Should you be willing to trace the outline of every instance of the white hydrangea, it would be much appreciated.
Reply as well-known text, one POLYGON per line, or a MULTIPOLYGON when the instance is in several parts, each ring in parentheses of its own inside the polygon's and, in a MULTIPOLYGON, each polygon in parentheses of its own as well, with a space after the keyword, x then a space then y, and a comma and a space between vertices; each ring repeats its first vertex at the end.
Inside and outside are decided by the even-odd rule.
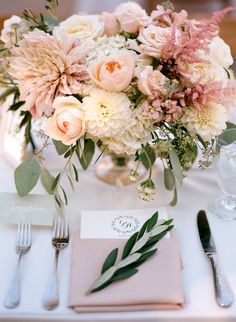
POLYGON ((97 39, 95 48, 94 48, 89 52, 87 56, 87 60, 88 64, 90 64, 99 61, 107 56, 115 54, 121 50, 122 49, 127 47, 127 42, 125 38, 125 37, 118 35, 110 37, 104 36, 97 39))
POLYGON ((140 109, 136 109, 133 113, 132 118, 127 126, 125 131, 121 134, 115 137, 109 138, 105 138, 103 141, 103 145, 107 147, 110 151, 115 153, 118 155, 124 155, 122 154, 131 155, 135 155, 136 151, 141 149, 142 144, 146 144, 147 142, 151 140, 151 132, 153 129, 153 125, 151 121, 147 119, 140 109))
POLYGON ((200 135, 203 140, 208 141, 212 140, 216 136, 221 134, 226 127, 226 123, 228 119, 228 115, 223 105, 211 102, 209 104, 203 107, 200 111, 195 108, 186 108, 184 113, 182 117, 182 121, 186 126, 189 130, 189 131, 200 135))

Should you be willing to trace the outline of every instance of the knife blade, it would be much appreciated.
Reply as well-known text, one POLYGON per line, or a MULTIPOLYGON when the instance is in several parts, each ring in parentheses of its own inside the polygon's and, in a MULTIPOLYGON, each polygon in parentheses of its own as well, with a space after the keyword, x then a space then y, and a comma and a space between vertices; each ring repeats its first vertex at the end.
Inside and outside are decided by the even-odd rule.
POLYGON ((219 265, 217 252, 214 241, 209 224, 206 214, 205 210, 199 210, 197 218, 197 223, 199 234, 200 240, 204 251, 206 255, 210 261, 212 268, 214 280, 214 284, 216 300, 219 306, 224 307, 228 307, 232 305, 234 301, 234 296, 232 290, 230 286, 219 265))

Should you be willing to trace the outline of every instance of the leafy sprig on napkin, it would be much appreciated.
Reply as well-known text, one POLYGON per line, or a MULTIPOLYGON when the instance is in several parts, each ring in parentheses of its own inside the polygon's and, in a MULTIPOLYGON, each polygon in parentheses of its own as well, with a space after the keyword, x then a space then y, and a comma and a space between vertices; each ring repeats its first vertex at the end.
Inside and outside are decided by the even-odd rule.
POLYGON ((128 240, 125 245, 122 253, 121 258, 118 258, 118 248, 113 249, 107 257, 102 267, 101 275, 92 285, 88 291, 88 293, 93 293, 99 291, 103 289, 112 283, 121 280, 126 279, 134 275, 138 272, 138 267, 151 257, 156 253, 157 249, 152 249, 158 241, 160 241, 173 227, 172 223, 172 219, 168 220, 158 220, 158 210, 153 216, 146 221, 138 232, 134 233, 128 240))

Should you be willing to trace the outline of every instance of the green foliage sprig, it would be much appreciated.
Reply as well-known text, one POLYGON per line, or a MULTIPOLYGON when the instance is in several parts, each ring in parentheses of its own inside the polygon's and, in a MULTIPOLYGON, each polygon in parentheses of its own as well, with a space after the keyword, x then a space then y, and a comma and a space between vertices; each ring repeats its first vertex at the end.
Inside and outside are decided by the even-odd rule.
POLYGON ((138 273, 138 267, 144 263, 156 253, 157 249, 153 249, 157 242, 161 240, 173 227, 172 220, 162 220, 158 221, 158 211, 153 216, 146 221, 138 232, 134 233, 128 240, 125 245, 123 249, 122 254, 120 260, 118 257, 118 248, 113 249, 107 257, 103 264, 101 272, 101 276, 94 282, 88 291, 88 293, 93 293, 99 291, 103 289, 112 283, 117 281, 126 279, 138 273))

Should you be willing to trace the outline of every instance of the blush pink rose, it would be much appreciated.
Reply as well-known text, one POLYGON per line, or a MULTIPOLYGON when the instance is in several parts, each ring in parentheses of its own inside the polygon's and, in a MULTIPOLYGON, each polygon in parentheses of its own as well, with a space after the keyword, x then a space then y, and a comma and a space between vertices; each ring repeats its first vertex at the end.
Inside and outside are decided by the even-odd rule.
POLYGON ((104 30, 106 35, 109 36, 113 36, 119 34, 120 30, 120 25, 115 14, 113 13, 103 12, 101 18, 104 23, 104 30))
POLYGON ((133 2, 126 2, 128 3, 123 3, 118 6, 115 11, 115 13, 121 26, 121 29, 125 31, 126 32, 132 33, 136 33, 138 32, 140 27, 146 25, 149 19, 145 10, 140 7, 137 3, 133 2))
POLYGON ((45 128, 45 134, 54 139, 62 142, 63 144, 68 145, 75 143, 80 137, 84 135, 85 131, 85 121, 84 114, 81 108, 81 103, 76 98, 71 96, 65 97, 58 97, 54 100, 53 105, 54 110, 55 108, 54 114, 48 118, 45 128))
POLYGON ((168 79, 163 75, 160 71, 156 70, 153 71, 153 67, 151 66, 147 66, 141 73, 138 80, 138 87, 141 92, 145 94, 152 100, 156 98, 160 97, 160 95, 165 95, 167 92, 164 85, 168 79))
POLYGON ((150 56, 154 57, 158 59, 161 57, 162 53, 164 47, 168 41, 170 36, 171 36, 171 28, 164 28, 152 25, 151 25, 146 28, 142 28, 138 37, 138 39, 141 43, 140 45, 141 53, 150 56))
POLYGON ((92 80, 100 87, 105 90, 112 92, 119 92, 125 90, 128 86, 133 78, 135 65, 135 54, 127 51, 128 52, 124 51, 114 56, 114 55, 109 56, 102 60, 92 65, 88 68, 88 72, 92 80))

